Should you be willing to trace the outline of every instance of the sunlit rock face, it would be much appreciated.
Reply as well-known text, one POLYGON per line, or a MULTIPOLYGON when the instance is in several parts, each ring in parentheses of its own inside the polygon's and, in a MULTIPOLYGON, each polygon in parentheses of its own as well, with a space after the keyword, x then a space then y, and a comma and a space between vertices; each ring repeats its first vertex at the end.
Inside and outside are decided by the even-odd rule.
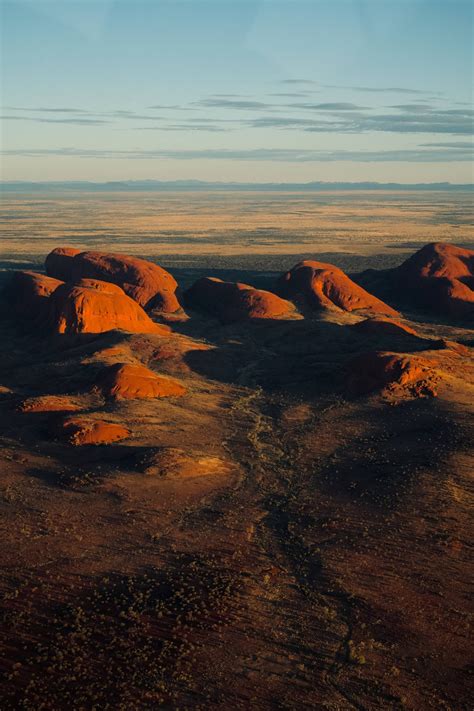
POLYGON ((45 264, 48 275, 67 281, 75 281, 82 278, 97 279, 115 284, 121 287, 125 293, 137 302, 142 307, 148 309, 152 308, 165 313, 172 313, 177 311, 181 308, 176 296, 177 282, 167 271, 158 265, 143 259, 127 255, 89 251, 82 252, 71 248, 57 248, 48 255, 45 264))
POLYGON ((474 251, 443 243, 432 243, 425 246, 402 264, 395 272, 394 276, 400 284, 400 288, 404 283, 417 302, 433 310, 459 317, 474 315, 474 251))
POLYGON ((52 433, 62 440, 74 446, 110 444, 128 438, 132 432, 129 429, 119 424, 98 420, 90 420, 89 418, 78 416, 68 416, 59 423, 55 423, 52 433))
POLYGON ((408 259, 398 268, 398 272, 412 279, 417 279, 426 277, 458 279, 474 287, 474 251, 462 248, 452 244, 438 242, 427 244, 408 259))
POLYGON ((218 317, 223 321, 228 322, 258 319, 280 319, 291 318, 296 315, 296 310, 293 304, 268 291, 260 290, 246 284, 235 282, 225 282, 217 278, 205 277, 197 281, 185 294, 186 303, 192 308, 204 311, 218 317))
POLYGON ((345 311, 366 310, 384 315, 397 316, 398 312, 371 294, 354 282, 338 267, 318 261, 305 260, 296 265, 292 269, 281 276, 278 281, 276 291, 282 297, 304 303, 306 307, 314 309, 331 309, 336 307, 345 311))
POLYGON ((105 369, 99 376, 96 387, 104 396, 116 399, 142 399, 172 397, 178 397, 186 394, 186 388, 176 379, 158 375, 144 366, 131 364, 117 363, 105 369))
POLYGON ((439 242, 427 244, 410 257, 398 267, 385 270, 369 269, 357 276, 358 282, 383 298, 390 298, 403 306, 426 310, 433 314, 450 318, 457 321, 470 320, 474 317, 474 251, 446 243, 439 242))
POLYGON ((142 308, 132 299, 125 294, 121 288, 110 283, 89 279, 83 279, 75 283, 67 283, 60 286, 56 289, 51 297, 50 314, 50 324, 53 331, 60 334, 101 333, 107 331, 118 329, 134 333, 146 333, 169 334, 169 328, 154 323, 142 308))

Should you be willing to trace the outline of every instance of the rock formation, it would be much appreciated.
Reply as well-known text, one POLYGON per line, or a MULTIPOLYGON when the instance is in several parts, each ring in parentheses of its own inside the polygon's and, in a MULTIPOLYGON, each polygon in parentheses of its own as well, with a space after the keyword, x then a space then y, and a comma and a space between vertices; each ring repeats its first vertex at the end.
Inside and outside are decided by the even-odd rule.
POLYGON ((457 279, 474 289, 474 251, 458 247, 448 243, 431 243, 426 245, 404 262, 397 270, 400 275, 406 277, 411 281, 415 281, 421 278, 438 278, 457 279))
POLYGON ((186 389, 180 382, 175 379, 158 375, 144 366, 122 363, 118 363, 107 368, 99 377, 96 387, 104 396, 119 399, 138 399, 172 397, 182 396, 186 393, 186 389))
POLYGON ((125 255, 92 251, 79 252, 70 248, 59 248, 52 251, 46 259, 46 268, 48 275, 59 278, 65 281, 76 281, 82 278, 95 279, 112 283, 121 287, 125 293, 144 308, 149 309, 153 308, 166 313, 172 313, 177 311, 181 308, 175 293, 178 285, 174 278, 164 269, 158 265, 140 258, 125 255))
POLYGON ((121 288, 111 283, 88 279, 83 279, 76 283, 66 283, 58 287, 51 296, 50 321, 54 331, 61 334, 100 333, 111 330, 119 329, 134 333, 169 334, 169 328, 154 323, 140 306, 123 292, 121 288))
POLYGON ((268 291, 260 290, 239 282, 225 282, 216 278, 206 277, 198 280, 185 294, 186 301, 191 307, 208 312, 226 322, 230 322, 254 319, 280 319, 291 318, 296 315, 296 310, 293 304, 268 291))
POLYGON ((44 396, 31 397, 24 400, 20 403, 17 409, 21 412, 32 412, 30 413, 43 412, 78 411, 83 409, 83 405, 70 397, 62 395, 42 395, 44 396))
POLYGON ((73 416, 65 419, 56 427, 55 432, 62 439, 75 446, 108 444, 122 440, 130 436, 130 430, 118 424, 99 420, 91 420, 85 417, 73 416))
POLYGON ((73 270, 74 258, 81 253, 81 250, 69 247, 60 247, 55 249, 47 255, 45 262, 45 267, 47 275, 63 281, 70 281, 73 277, 73 270))
POLYGON ((360 355, 350 361, 347 366, 347 387, 350 394, 356 396, 365 395, 375 391, 397 392, 415 397, 435 396, 437 377, 430 362, 417 356, 385 352, 375 351, 360 355))
POLYGON ((457 319, 474 318, 474 251, 462 248, 446 243, 429 243, 410 257, 397 268, 386 270, 368 270, 357 277, 358 282, 371 289, 381 296, 391 298, 398 302, 457 319))
POLYGON ((386 335, 400 336, 401 337, 408 335, 418 337, 420 336, 413 328, 399 321, 386 318, 369 318, 358 322, 351 327, 359 333, 382 337, 386 335))
POLYGON ((392 316, 399 315, 394 309, 366 291, 354 282, 340 269, 330 264, 309 260, 305 260, 296 265, 289 271, 281 276, 278 281, 276 291, 284 298, 295 300, 312 309, 330 309, 336 307, 344 311, 367 310, 376 313, 392 316))
POLYGON ((30 271, 19 271, 14 273, 13 277, 7 289, 7 296, 15 311, 20 315, 29 319, 37 319, 47 315, 49 308, 49 297, 63 282, 57 279, 30 271))

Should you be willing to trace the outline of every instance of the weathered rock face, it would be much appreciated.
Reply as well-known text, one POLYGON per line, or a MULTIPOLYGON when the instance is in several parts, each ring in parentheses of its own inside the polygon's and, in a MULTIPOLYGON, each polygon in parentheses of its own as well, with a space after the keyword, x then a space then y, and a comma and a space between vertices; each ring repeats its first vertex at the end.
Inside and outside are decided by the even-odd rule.
POLYGON ((178 397, 186 394, 186 388, 176 379, 161 376, 141 365, 118 363, 109 367, 100 375, 96 387, 107 397, 118 399, 138 399, 172 397, 178 397))
POLYGON ((55 249, 47 255, 45 262, 45 267, 47 275, 62 281, 67 281, 71 280, 74 260, 75 256, 80 254, 81 250, 69 247, 60 247, 55 249))
POLYGON ((443 278, 460 280, 469 286, 474 287, 474 251, 462 248, 446 243, 431 243, 426 245, 404 262, 398 269, 399 274, 416 281, 421 278, 443 278))
POLYGON ((296 315, 296 310, 293 304, 268 291, 256 289, 243 283, 225 282, 216 278, 207 277, 199 279, 186 293, 185 298, 190 307, 205 311, 227 322, 239 321, 251 319, 280 319, 291 318, 296 315))
POLYGON ((171 274, 157 264, 135 257, 124 255, 91 251, 81 252, 67 248, 59 248, 52 251, 46 259, 46 272, 53 277, 57 275, 65 281, 76 281, 82 278, 96 279, 109 282, 120 286, 127 295, 133 299, 144 308, 149 309, 153 308, 164 313, 172 313, 177 311, 181 308, 176 296, 177 283, 171 274))
POLYGON ((397 311, 377 298, 355 283, 340 269, 332 265, 316 261, 306 260, 298 264, 280 277, 277 283, 277 292, 284 298, 303 301, 307 306, 313 309, 330 309, 336 307, 345 311, 366 310, 392 316, 398 315, 397 311))
POLYGON ((415 397, 436 396, 436 386, 437 378, 431 363, 417 356, 375 351, 358 356, 349 362, 347 369, 347 385, 349 393, 356 396, 364 395, 376 391, 383 391, 403 393, 415 397))
POLYGON ((111 330, 119 329, 134 333, 146 333, 167 334, 171 331, 168 327, 155 324, 138 304, 125 294, 121 288, 110 283, 89 279, 82 279, 77 284, 69 283, 63 284, 56 289, 50 299, 50 319, 53 330, 61 334, 99 333, 111 330))
POLYGON ((63 282, 47 276, 30 271, 19 271, 14 273, 13 277, 7 291, 8 299, 17 313, 24 317, 31 319, 37 319, 47 315, 49 307, 49 297, 63 282))
POLYGON ((65 419, 55 427, 55 434, 70 444, 75 446, 108 444, 122 440, 130 436, 130 430, 118 424, 97 420, 93 421, 84 417, 76 416, 72 416, 65 419))
POLYGON ((399 289, 406 289, 410 297, 418 304, 431 310, 448 314, 454 317, 474 316, 474 251, 461 248, 454 245, 443 243, 431 243, 422 248, 395 270, 392 279, 396 281, 399 289))
POLYGON ((474 318, 474 251, 465 249, 446 243, 432 243, 425 246, 396 268, 385 270, 368 270, 357 276, 358 282, 372 290, 380 296, 394 299, 399 303, 417 307, 458 320, 470 319, 474 318))

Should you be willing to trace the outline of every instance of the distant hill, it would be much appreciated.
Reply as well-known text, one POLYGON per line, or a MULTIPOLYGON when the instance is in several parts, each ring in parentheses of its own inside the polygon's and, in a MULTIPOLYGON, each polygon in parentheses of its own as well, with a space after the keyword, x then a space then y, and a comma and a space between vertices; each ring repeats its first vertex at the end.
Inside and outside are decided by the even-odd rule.
POLYGON ((296 183, 258 183, 208 182, 196 180, 164 181, 148 180, 126 181, 94 182, 86 181, 64 181, 44 182, 6 181, 0 182, 0 191, 9 192, 80 191, 103 192, 154 191, 267 191, 333 191, 337 190, 350 191, 384 190, 395 191, 399 190, 410 191, 473 191, 473 184, 453 184, 448 182, 432 183, 416 183, 412 184, 367 182, 318 182, 296 183))

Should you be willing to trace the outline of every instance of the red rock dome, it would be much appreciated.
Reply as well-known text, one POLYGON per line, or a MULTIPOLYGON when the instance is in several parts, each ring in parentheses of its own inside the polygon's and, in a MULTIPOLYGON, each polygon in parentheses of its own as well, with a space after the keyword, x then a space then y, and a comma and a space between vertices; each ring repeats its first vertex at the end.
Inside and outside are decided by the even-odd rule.
POLYGON ((268 291, 256 289, 244 283, 225 282, 216 278, 206 277, 198 280, 185 294, 186 301, 192 308, 201 309, 216 316, 226 322, 239 321, 250 319, 281 319, 290 318, 296 315, 296 310, 293 304, 268 291))
POLYGON ((308 260, 301 262, 280 277, 277 283, 277 291, 283 298, 301 300, 312 309, 338 308, 348 312, 362 309, 386 315, 398 315, 397 311, 377 298, 355 283, 340 269, 330 264, 308 260))
POLYGON ((89 333, 100 333, 116 329, 120 329, 134 333, 144 333, 169 334, 170 330, 167 326, 162 326, 154 323, 140 306, 123 292, 121 288, 111 283, 88 279, 82 279, 77 284, 71 283, 63 284, 56 289, 51 297, 50 320, 54 331, 58 333, 70 334, 89 333))
POLYGON ((158 375, 144 366, 131 364, 118 363, 109 367, 100 375, 96 387, 107 397, 118 399, 138 399, 172 397, 182 396, 186 393, 186 389, 180 382, 175 379, 158 375))
POLYGON ((375 351, 358 356, 350 361, 347 367, 347 384, 350 395, 365 395, 374 391, 393 390, 404 390, 413 396, 418 397, 432 396, 436 395, 435 383, 436 379, 431 363, 417 356, 375 351))
POLYGON ((358 332, 365 334, 377 336, 378 335, 382 336, 389 335, 402 336, 409 335, 419 337, 419 335, 413 328, 394 319, 380 318, 367 318, 353 325, 352 328, 358 332))
POLYGON ((82 278, 96 279, 109 282, 120 286, 126 294, 146 309, 154 308, 167 313, 173 313, 181 308, 176 296, 177 282, 167 271, 158 265, 136 257, 118 254, 89 251, 82 252, 68 248, 57 248, 50 253, 46 259, 46 268, 48 275, 68 281, 75 281, 82 278))
POLYGON ((72 416, 65 419, 55 427, 55 433, 70 444, 75 446, 108 444, 122 440, 130 436, 130 430, 121 425, 100 420, 91 420, 87 418, 79 416, 72 416))
POLYGON ((32 319, 36 319, 44 316, 48 313, 49 305, 49 297, 63 282, 59 280, 40 274, 30 271, 19 271, 15 272, 7 290, 7 295, 16 312, 22 316, 32 319))
POLYGON ((70 247, 60 247, 53 250, 46 258, 45 263, 45 267, 47 275, 60 280, 65 281, 71 280, 74 259, 76 255, 80 254, 81 250, 70 247))
POLYGON ((426 245, 404 262, 398 269, 399 273, 413 280, 426 277, 437 278, 441 277, 451 279, 458 279, 474 287, 474 251, 466 249, 447 243, 431 243, 426 245))

